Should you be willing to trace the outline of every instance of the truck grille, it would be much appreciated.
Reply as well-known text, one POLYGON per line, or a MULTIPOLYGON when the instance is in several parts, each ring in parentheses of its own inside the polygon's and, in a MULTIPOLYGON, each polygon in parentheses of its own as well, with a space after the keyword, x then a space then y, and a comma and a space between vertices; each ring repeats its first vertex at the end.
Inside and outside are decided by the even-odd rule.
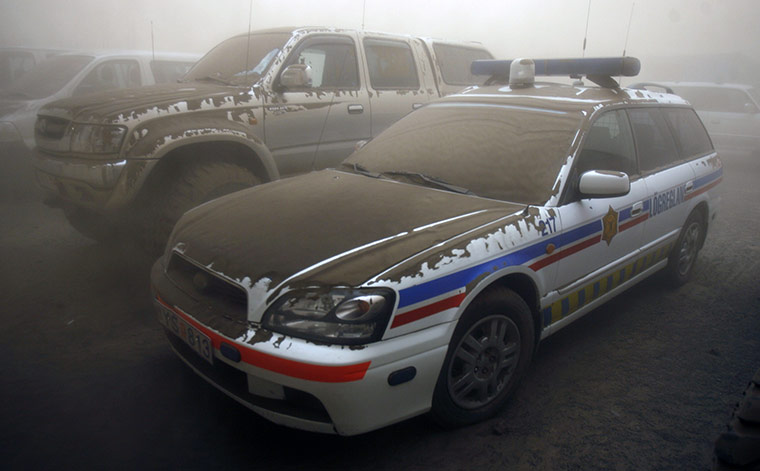
POLYGON ((247 322, 247 292, 241 287, 229 282, 216 274, 194 264, 175 252, 171 258, 166 272, 167 276, 179 288, 192 298, 220 309, 228 317, 232 320, 240 322, 247 322))

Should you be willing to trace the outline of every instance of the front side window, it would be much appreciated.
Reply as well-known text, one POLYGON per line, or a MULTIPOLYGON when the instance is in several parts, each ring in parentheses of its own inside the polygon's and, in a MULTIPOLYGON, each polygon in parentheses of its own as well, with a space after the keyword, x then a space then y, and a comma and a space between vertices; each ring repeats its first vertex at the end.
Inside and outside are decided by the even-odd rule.
POLYGON ((139 87, 141 84, 139 64, 135 61, 131 60, 115 60, 103 62, 92 69, 77 87, 74 93, 76 95, 118 89, 139 87))
POLYGON ((674 136, 679 145, 680 157, 684 159, 712 152, 713 148, 710 139, 703 125, 694 110, 685 108, 666 108, 662 110, 666 119, 673 129, 674 136))
POLYGON ((155 83, 168 83, 175 82, 188 72, 194 63, 188 62, 162 60, 155 60, 150 63, 151 70, 154 77, 155 83))
POLYGON ((679 159, 679 155, 665 119, 658 108, 635 108, 627 110, 633 130, 641 173, 650 172, 670 165, 679 159))
POLYGON ((624 111, 618 110, 605 112, 596 119, 591 126, 584 140, 578 159, 577 168, 579 174, 591 170, 608 170, 624 172, 631 176, 638 173, 635 155, 635 151, 629 123, 624 111))
POLYGON ((288 61, 288 65, 297 63, 307 65, 311 68, 312 88, 335 89, 354 89, 359 87, 358 70, 355 47, 352 41, 341 38, 326 42, 324 38, 320 38, 308 41, 302 45, 292 58, 288 61))
POLYGON ((375 39, 364 39, 364 45, 369 71, 371 85, 375 89, 419 89, 419 82, 412 52, 408 44, 404 42, 398 41, 375 39))

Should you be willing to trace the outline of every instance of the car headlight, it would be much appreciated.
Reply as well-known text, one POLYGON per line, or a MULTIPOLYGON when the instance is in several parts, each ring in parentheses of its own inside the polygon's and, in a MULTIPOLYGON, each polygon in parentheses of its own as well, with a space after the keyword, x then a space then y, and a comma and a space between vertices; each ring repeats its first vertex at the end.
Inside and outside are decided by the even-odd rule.
POLYGON ((280 297, 266 312, 263 319, 263 325, 270 330, 296 337, 334 344, 362 344, 379 340, 382 336, 393 308, 395 297, 393 291, 385 288, 369 289, 334 288, 329 290, 309 289, 301 289, 288 292, 280 297))
POLYGON ((21 137, 18 131, 12 122, 0 122, 0 142, 11 142, 21 140, 21 137))
POLYGON ((75 125, 71 138, 71 152, 96 153, 105 154, 118 153, 127 131, 125 127, 121 126, 105 125, 75 125))

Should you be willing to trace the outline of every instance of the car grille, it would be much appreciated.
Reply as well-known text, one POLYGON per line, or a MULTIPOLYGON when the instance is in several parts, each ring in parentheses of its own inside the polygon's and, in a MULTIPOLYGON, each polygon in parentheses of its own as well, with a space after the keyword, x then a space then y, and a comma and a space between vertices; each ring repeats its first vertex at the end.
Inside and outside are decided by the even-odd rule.
POLYGON ((247 293, 243 288, 232 283, 211 272, 196 265, 175 252, 170 260, 166 273, 169 279, 180 289, 192 298, 217 308, 232 320, 243 323, 247 322, 247 293))

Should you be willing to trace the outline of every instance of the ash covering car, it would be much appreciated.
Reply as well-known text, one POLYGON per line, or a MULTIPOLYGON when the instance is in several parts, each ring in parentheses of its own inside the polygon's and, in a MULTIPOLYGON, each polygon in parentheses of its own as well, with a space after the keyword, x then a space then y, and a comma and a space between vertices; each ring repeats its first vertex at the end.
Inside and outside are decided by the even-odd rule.
POLYGON ((695 111, 678 96, 620 88, 611 76, 636 74, 640 64, 634 57, 590 60, 474 62, 473 68, 493 76, 486 84, 434 102, 405 117, 345 160, 341 167, 265 184, 214 200, 187 212, 174 228, 163 256, 154 265, 151 276, 158 316, 174 351, 199 375, 236 400, 273 422, 312 431, 350 435, 362 433, 427 412, 443 426, 460 426, 496 415, 524 374, 540 341, 644 278, 663 270, 674 284, 685 283, 693 273, 697 254, 715 217, 719 200, 713 189, 722 179, 722 163, 695 111), (565 85, 534 82, 535 70, 550 75, 582 75, 603 86, 565 85))

